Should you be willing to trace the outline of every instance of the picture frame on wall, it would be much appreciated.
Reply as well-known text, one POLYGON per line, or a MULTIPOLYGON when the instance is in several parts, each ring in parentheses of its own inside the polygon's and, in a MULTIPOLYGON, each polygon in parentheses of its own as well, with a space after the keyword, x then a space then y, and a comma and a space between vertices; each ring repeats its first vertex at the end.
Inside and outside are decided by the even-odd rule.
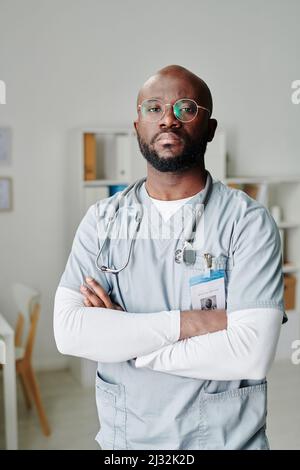
POLYGON ((0 176, 0 212, 7 211, 11 211, 13 206, 12 201, 12 178, 10 177, 4 177, 0 176))

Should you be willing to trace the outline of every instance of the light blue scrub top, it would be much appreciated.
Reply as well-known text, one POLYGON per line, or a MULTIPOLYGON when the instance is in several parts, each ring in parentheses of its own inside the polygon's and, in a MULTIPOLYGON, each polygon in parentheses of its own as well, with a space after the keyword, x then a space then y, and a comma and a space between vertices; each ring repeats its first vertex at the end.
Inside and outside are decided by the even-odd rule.
MULTIPOLYGON (((284 311, 283 300, 283 281, 280 237, 276 224, 267 209, 240 190, 231 189, 214 179, 212 190, 203 218, 204 239, 201 248, 197 251, 196 262, 191 266, 174 263, 175 250, 182 248, 182 227, 176 214, 166 223, 149 198, 144 185, 138 190, 138 197, 146 210, 151 210, 157 222, 151 223, 157 238, 135 240, 129 266, 117 275, 102 273, 95 268, 95 260, 107 227, 107 211, 109 204, 117 195, 98 202, 89 209, 79 226, 67 264, 59 285, 78 291, 86 276, 92 276, 109 292, 113 301, 119 304, 128 312, 147 313, 178 309, 183 310, 192 309, 189 279, 193 276, 201 274, 205 268, 202 254, 207 253, 213 254, 213 269, 225 269, 226 307, 228 314, 236 310, 254 308, 263 308, 274 307, 284 311), (175 236, 171 239, 159 240, 159 229, 166 228, 168 224, 174 228, 175 236)), ((268 449, 268 441, 265 434, 266 416, 267 380, 244 380, 222 381, 193 379, 144 368, 136 368, 133 359, 122 363, 98 363, 96 382, 96 399, 101 427, 96 439, 104 449, 268 449)), ((126 261, 131 240, 117 239, 107 241, 98 264, 118 268, 126 261)), ((193 212, 202 200, 202 191, 186 202, 193 212)), ((125 201, 132 209, 135 216, 133 195, 129 193, 125 201)), ((117 222, 124 212, 121 206, 117 216, 117 222)))

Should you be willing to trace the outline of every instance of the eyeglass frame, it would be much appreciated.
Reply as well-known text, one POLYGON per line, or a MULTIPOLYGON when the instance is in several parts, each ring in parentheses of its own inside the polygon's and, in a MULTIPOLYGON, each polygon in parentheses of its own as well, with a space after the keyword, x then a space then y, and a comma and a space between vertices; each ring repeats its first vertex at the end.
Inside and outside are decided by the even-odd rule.
POLYGON ((173 114, 176 119, 181 122, 186 123, 192 122, 196 117, 197 117, 199 108, 205 110, 209 113, 209 117, 211 116, 211 112, 212 111, 207 108, 200 105, 198 105, 196 101, 190 98, 181 98, 176 101, 173 105, 170 103, 163 103, 163 101, 159 99, 155 98, 150 98, 142 101, 142 103, 138 105, 138 109, 140 110, 143 104, 144 103, 148 101, 157 101, 163 105, 163 113, 161 117, 158 120, 154 121, 147 121, 147 119, 145 119, 146 122, 150 122, 154 123, 158 122, 165 116, 166 110, 166 106, 172 106, 173 110, 173 114), (185 101, 183 100, 188 100, 193 102, 196 106, 197 108, 197 112, 194 117, 190 120, 188 121, 184 121, 176 117, 174 110, 175 105, 180 101, 185 101))

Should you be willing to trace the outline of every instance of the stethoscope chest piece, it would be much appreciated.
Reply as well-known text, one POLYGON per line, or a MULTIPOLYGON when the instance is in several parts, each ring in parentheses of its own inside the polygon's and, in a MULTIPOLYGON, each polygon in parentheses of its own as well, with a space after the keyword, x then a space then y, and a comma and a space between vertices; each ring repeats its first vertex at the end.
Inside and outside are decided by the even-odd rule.
POLYGON ((175 251, 175 262, 179 264, 182 263, 186 263, 184 264, 190 265, 194 264, 196 259, 196 252, 193 248, 192 244, 186 241, 185 241, 182 249, 179 249, 175 251))

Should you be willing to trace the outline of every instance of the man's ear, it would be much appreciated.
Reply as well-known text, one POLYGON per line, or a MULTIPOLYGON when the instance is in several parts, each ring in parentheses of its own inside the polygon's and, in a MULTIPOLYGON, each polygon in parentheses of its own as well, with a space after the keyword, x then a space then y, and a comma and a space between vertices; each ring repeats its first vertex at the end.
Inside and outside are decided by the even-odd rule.
POLYGON ((138 121, 136 120, 133 122, 135 130, 137 131, 138 127, 138 121))
POLYGON ((207 142, 211 142, 213 140, 215 133, 218 124, 216 119, 212 118, 213 119, 209 119, 208 124, 207 138, 207 142))

